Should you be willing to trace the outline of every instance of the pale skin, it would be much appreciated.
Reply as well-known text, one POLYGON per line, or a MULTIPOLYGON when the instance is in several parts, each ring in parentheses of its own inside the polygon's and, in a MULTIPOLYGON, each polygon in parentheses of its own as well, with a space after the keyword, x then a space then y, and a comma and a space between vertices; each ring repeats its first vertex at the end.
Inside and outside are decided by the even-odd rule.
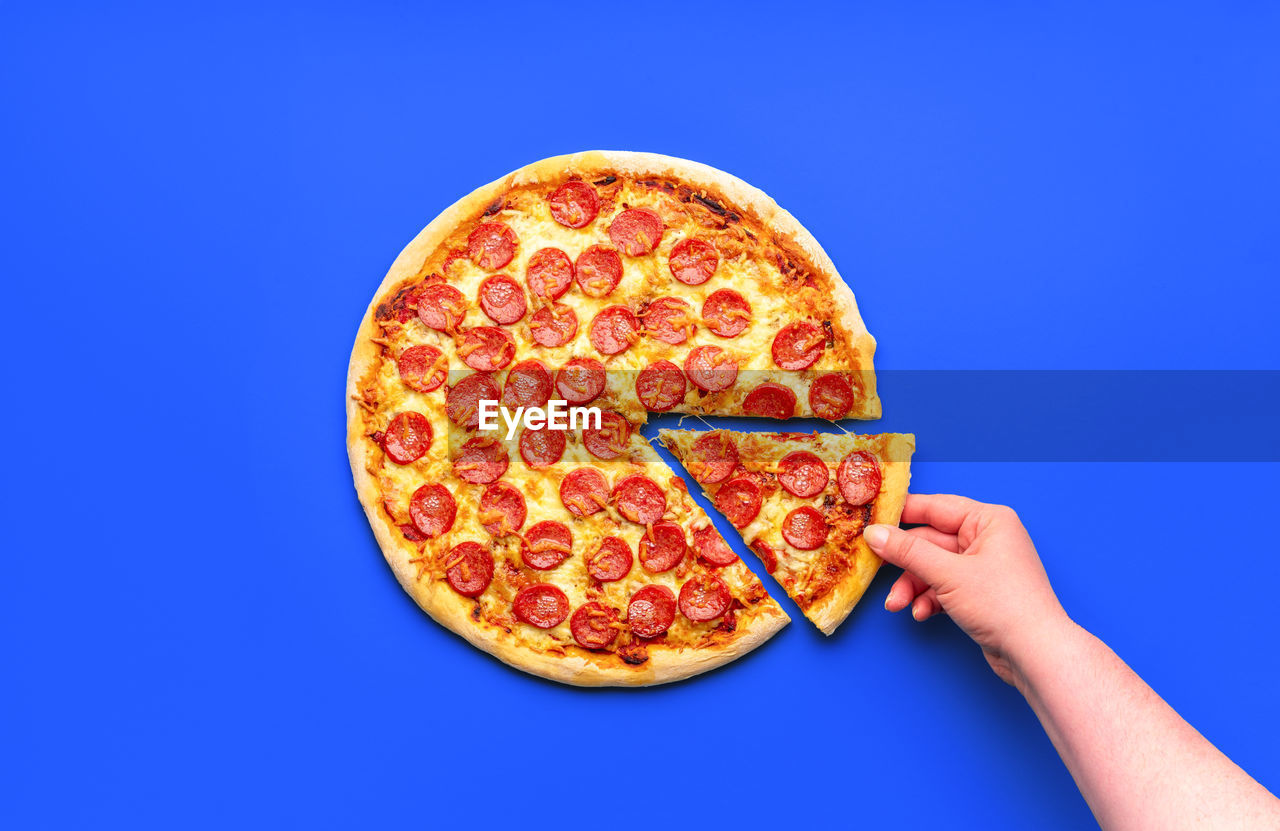
POLYGON ((1071 620, 1056 597, 1030 537, 1012 509, 955 495, 908 495, 901 521, 919 527, 869 526, 864 539, 885 561, 905 569, 886 597, 885 608, 893 613, 908 608, 918 622, 944 612, 981 647, 994 672, 1025 696, 1077 784, 1099 824, 1108 831, 1139 829, 1280 829, 1280 801, 1192 728, 1105 644, 1071 620))

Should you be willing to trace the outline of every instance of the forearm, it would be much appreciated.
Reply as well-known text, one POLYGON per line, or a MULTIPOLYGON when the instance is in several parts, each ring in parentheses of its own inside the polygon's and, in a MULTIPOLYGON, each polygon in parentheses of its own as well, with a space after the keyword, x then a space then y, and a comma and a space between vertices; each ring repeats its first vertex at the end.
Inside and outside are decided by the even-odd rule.
POLYGON ((1189 725, 1100 640, 1066 619, 1048 626, 1016 648, 1013 663, 1016 685, 1030 704, 1101 825, 1108 831, 1135 829, 1224 828, 1240 829, 1280 827, 1280 803, 1189 725))

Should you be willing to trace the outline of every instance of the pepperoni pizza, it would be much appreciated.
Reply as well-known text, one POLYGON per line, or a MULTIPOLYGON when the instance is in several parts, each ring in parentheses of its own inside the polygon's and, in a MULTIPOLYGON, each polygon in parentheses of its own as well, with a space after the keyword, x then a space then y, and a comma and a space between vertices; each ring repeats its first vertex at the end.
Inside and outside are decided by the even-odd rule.
POLYGON ((717 510, 729 520, 805 614, 824 634, 830 634, 843 622, 871 582, 881 563, 862 538, 863 528, 872 523, 898 524, 909 483, 909 462, 915 438, 909 434, 854 435, 850 434, 750 433, 661 430, 661 438, 712 499, 717 510))
POLYGON ((475 191, 442 213, 404 249, 378 290, 358 331, 348 374, 348 449, 359 495, 383 551, 402 585, 429 614, 479 647, 526 671, 574 684, 651 684, 682 678, 732 660, 767 639, 788 620, 637 431, 649 412, 875 418, 881 413, 871 364, 875 343, 864 327, 852 294, 814 238, 762 192, 705 165, 649 154, 594 151, 540 161, 475 191), (529 425, 509 442, 481 428, 485 400, 511 409, 545 406, 552 399, 603 410, 601 427, 563 432, 529 425))

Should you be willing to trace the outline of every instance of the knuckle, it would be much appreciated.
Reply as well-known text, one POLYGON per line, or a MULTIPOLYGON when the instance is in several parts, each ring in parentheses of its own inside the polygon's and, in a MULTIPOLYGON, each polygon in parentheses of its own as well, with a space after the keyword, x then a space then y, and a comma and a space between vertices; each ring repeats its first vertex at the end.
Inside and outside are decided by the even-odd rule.
POLYGON ((1005 505, 991 505, 991 511, 993 518, 999 519, 1005 521, 1020 522, 1018 515, 1012 507, 1005 505))

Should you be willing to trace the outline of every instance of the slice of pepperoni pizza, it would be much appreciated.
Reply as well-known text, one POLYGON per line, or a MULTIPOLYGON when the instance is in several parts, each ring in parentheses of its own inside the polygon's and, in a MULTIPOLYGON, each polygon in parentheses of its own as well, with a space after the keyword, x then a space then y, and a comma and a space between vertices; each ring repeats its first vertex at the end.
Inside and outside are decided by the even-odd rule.
POLYGON ((898 524, 907 491, 915 436, 908 434, 855 435, 851 434, 741 433, 724 430, 696 431, 660 430, 661 439, 699 483, 718 509, 740 532, 744 540, 812 622, 825 634, 833 633, 862 596, 882 562, 862 539, 863 528, 872 523, 898 524))

